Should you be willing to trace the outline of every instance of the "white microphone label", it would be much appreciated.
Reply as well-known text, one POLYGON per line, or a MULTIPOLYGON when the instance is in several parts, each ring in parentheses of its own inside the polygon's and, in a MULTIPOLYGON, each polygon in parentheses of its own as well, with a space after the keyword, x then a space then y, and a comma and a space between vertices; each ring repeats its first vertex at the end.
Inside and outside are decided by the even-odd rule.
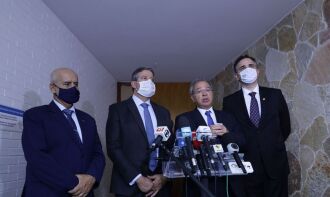
MULTIPOLYGON (((243 174, 243 172, 241 168, 239 167, 238 166, 236 162, 228 162, 228 165, 232 174, 243 174)), ((253 171, 252 164, 249 162, 242 162, 248 174, 249 173, 253 173, 253 171)))
POLYGON ((223 148, 221 144, 214 144, 213 146, 212 144, 215 153, 221 153, 219 152, 223 153, 224 152, 223 148))

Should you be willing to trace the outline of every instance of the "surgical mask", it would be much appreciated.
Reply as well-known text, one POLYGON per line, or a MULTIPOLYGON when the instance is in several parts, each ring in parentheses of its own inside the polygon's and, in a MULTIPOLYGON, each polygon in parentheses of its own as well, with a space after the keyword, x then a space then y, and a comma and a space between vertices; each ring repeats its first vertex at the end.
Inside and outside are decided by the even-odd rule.
POLYGON ((59 94, 56 96, 60 99, 69 104, 72 104, 78 102, 80 95, 80 94, 79 90, 75 87, 74 87, 67 89, 63 89, 58 87, 59 89, 59 94))
POLYGON ((257 73, 256 69, 248 67, 249 68, 247 68, 243 70, 239 73, 240 77, 240 79, 243 83, 250 84, 256 81, 257 79, 257 73))
POLYGON ((145 81, 140 81, 139 84, 139 89, 137 90, 137 94, 138 93, 143 96, 146 97, 150 98, 151 97, 155 94, 156 88, 154 82, 150 79, 149 79, 145 81))

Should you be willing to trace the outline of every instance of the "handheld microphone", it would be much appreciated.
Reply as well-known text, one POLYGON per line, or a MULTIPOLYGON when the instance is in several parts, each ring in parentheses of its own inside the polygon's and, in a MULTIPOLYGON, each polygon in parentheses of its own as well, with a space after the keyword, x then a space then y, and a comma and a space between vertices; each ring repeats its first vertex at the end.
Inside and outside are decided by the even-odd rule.
POLYGON ((203 141, 203 137, 209 136, 207 137, 210 138, 212 137, 212 133, 210 127, 208 126, 199 126, 196 131, 196 137, 197 141, 203 141))
POLYGON ((239 168, 240 167, 245 175, 247 172, 238 154, 239 148, 237 144, 235 143, 229 143, 227 146, 228 152, 232 154, 239 168))
POLYGON ((200 153, 202 160, 202 161, 204 165, 203 165, 208 176, 211 176, 211 172, 210 163, 207 156, 205 148, 205 146, 203 143, 200 148, 200 153))
POLYGON ((152 151, 156 149, 160 144, 163 141, 167 141, 171 135, 171 133, 168 128, 167 126, 158 126, 154 134, 155 135, 155 139, 154 140, 151 144, 149 149, 152 151))
POLYGON ((222 145, 220 144, 215 144, 213 145, 212 146, 213 150, 215 154, 216 154, 218 158, 220 163, 221 163, 224 170, 227 171, 228 168, 226 162, 224 161, 223 154, 224 151, 222 145))
POLYGON ((192 173, 193 173, 197 172, 197 168, 198 168, 196 159, 193 151, 192 140, 192 134, 189 120, 184 116, 179 116, 178 121, 178 125, 180 129, 182 137, 184 138, 185 146, 183 147, 190 165, 192 173))
POLYGON ((204 146, 205 146, 205 151, 207 155, 210 162, 211 167, 216 171, 217 167, 217 165, 213 158, 213 152, 210 145, 210 141, 208 137, 209 136, 204 136, 206 137, 202 137, 204 146))

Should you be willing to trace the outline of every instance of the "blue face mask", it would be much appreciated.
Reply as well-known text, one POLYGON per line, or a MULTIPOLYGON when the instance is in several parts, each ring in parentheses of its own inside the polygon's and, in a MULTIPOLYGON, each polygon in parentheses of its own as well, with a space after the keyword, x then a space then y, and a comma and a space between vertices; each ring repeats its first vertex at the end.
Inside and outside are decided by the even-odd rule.
POLYGON ((72 104, 78 102, 80 95, 80 94, 79 90, 75 87, 74 87, 67 89, 63 89, 58 87, 59 89, 59 93, 57 97, 65 102, 69 104, 72 104))

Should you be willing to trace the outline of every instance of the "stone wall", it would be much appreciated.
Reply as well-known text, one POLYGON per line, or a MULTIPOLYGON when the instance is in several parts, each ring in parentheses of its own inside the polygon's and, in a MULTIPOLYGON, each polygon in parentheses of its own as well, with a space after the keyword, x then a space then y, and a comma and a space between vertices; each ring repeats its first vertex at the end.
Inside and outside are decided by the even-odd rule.
MULTIPOLYGON (((314 196, 312 197, 330 196, 330 80, 330 0, 306 0, 301 4, 265 35, 252 46, 243 53, 256 57, 261 70, 260 85, 278 88, 282 90, 288 104, 290 112, 292 125, 292 132, 289 138, 286 142, 291 172, 289 179, 289 190, 290 196, 314 196)), ((239 85, 233 76, 232 64, 230 64, 220 73, 213 79, 217 93, 215 100, 215 105, 221 109, 222 97, 232 93, 239 89, 239 85)))

